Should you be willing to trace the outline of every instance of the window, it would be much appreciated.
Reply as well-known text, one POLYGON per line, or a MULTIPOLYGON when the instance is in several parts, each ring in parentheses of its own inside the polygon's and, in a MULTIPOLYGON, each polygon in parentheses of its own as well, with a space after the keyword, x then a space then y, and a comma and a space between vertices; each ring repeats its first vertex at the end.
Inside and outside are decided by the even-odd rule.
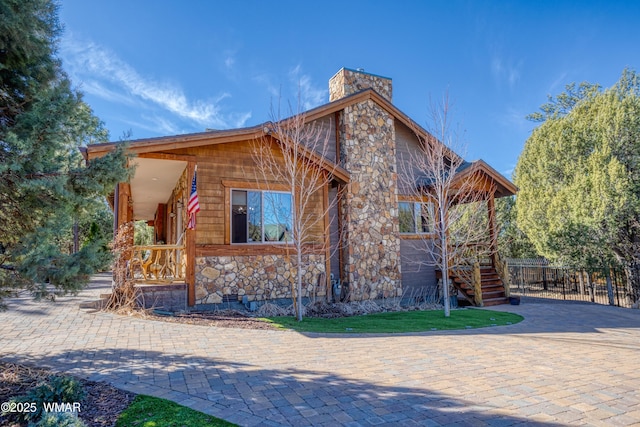
POLYGON ((399 202, 399 213, 400 233, 413 234, 423 234, 433 232, 434 217, 435 216, 433 203, 405 202, 399 202))
POLYGON ((291 193, 262 191, 232 190, 231 195, 232 202, 231 229, 231 243, 240 243, 287 242, 291 241, 290 235, 292 228, 292 200, 291 193))

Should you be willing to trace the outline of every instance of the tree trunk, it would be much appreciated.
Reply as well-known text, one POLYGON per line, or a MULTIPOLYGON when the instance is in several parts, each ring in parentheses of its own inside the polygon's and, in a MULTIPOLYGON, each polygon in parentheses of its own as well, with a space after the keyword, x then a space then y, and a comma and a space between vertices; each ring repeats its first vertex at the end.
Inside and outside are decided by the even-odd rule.
POLYGON ((302 322, 302 295, 301 297, 302 291, 302 261, 301 246, 297 252, 297 296, 296 294, 297 300, 297 320, 302 322))
POLYGON ((444 313, 444 317, 450 317, 449 285, 449 256, 447 248, 448 241, 447 243, 446 229, 441 229, 441 248, 442 255, 441 259, 442 267, 442 282, 444 313))

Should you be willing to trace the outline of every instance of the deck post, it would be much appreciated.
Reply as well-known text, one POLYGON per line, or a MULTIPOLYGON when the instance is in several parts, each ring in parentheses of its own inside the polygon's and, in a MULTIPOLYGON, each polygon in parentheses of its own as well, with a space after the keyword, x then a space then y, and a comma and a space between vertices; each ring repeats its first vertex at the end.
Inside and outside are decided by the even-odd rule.
POLYGON ((497 232, 496 228, 495 207, 495 196, 493 192, 489 196, 487 201, 488 217, 488 222, 490 243, 490 256, 492 261, 492 265, 495 269, 499 261, 496 257, 497 253, 497 232))
MULTIPOLYGON (((187 302, 188 306, 195 306, 195 274, 196 252, 196 230, 187 228, 185 236, 186 252, 186 276, 185 278, 187 286, 187 302)), ((195 170, 196 162, 194 161, 188 161, 187 170, 188 183, 190 184, 195 170)), ((186 194, 187 200, 191 192, 187 190, 186 194)))

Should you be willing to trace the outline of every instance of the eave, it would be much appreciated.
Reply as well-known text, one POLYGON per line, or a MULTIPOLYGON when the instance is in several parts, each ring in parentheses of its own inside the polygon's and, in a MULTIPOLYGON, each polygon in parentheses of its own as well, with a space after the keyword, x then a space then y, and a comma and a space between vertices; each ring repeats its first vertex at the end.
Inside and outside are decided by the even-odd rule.
POLYGON ((483 173, 493 181, 496 185, 495 194, 496 198, 511 196, 517 194, 518 188, 513 183, 489 165, 484 160, 480 159, 471 163, 471 165, 458 173, 455 178, 456 181, 463 180, 471 174, 478 173, 483 173))

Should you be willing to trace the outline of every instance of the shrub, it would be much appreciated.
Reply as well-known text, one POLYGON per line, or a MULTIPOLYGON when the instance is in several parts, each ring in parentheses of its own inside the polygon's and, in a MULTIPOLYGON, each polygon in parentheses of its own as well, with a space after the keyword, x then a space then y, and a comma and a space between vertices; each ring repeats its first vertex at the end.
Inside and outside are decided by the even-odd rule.
POLYGON ((56 413, 45 413, 42 418, 39 422, 35 424, 35 427, 86 427, 86 424, 79 418, 75 414, 67 412, 58 412, 56 413))
POLYGON ((59 403, 71 403, 81 401, 84 397, 84 391, 80 382, 72 377, 52 375, 48 377, 46 381, 37 386, 24 395, 12 400, 18 403, 36 403, 36 411, 16 414, 16 419, 23 422, 39 420, 43 413, 45 402, 50 403, 58 402, 59 403))

